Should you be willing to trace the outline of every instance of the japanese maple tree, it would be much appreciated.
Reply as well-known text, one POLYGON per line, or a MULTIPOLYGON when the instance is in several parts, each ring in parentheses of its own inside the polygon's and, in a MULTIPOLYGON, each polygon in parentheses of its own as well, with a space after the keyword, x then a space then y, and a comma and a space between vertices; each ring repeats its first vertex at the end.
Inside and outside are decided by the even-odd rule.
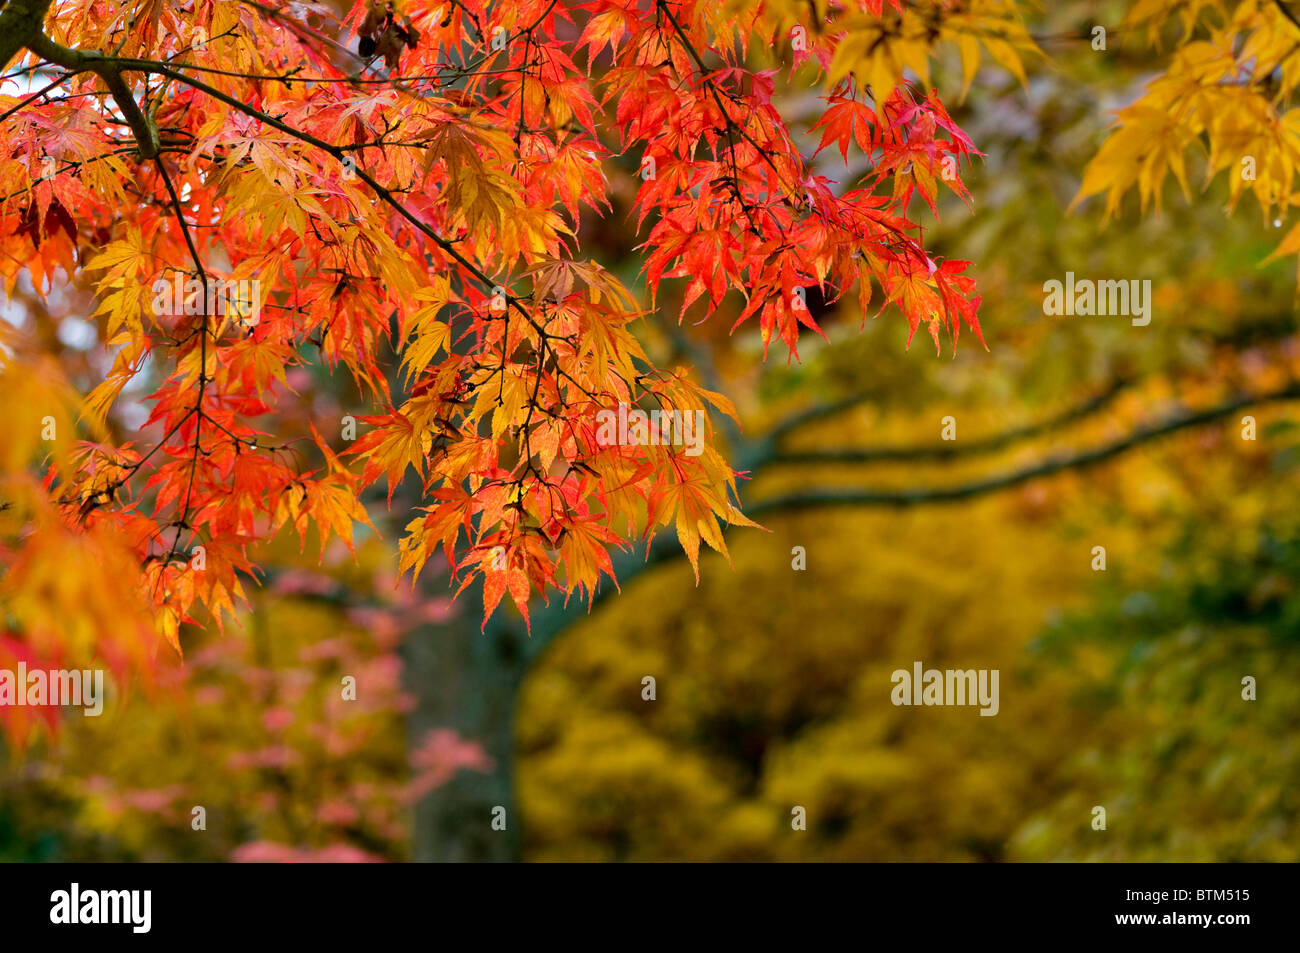
POLYGON ((701 454, 670 444, 624 445, 601 438, 597 414, 620 407, 736 415, 726 396, 702 388, 686 367, 655 367, 637 333, 666 279, 681 279, 681 317, 704 321, 731 295, 744 325, 796 357, 800 333, 821 333, 805 293, 901 314, 910 328, 956 345, 962 325, 979 337, 978 298, 966 264, 928 253, 920 220, 944 186, 967 199, 959 171, 975 149, 928 85, 931 55, 948 47, 970 83, 983 50, 1015 74, 1032 44, 1010 0, 712 0, 412 0, 348 4, 137 0, 0 0, 0 268, 7 292, 57 313, 85 287, 112 367, 93 388, 78 388, 35 341, 5 326, 1 382, 8 432, 0 458, 1 651, 45 657, 95 651, 117 666, 146 661, 161 637, 180 651, 180 624, 233 612, 253 577, 252 547, 283 529, 351 542, 368 484, 418 479, 424 502, 401 539, 400 569, 416 573, 440 551, 461 589, 481 576, 485 615, 508 593, 525 616, 530 596, 589 595, 612 570, 610 552, 671 526, 694 565, 701 542, 725 553, 721 524, 751 524, 735 504, 736 474, 707 430, 701 454), (348 441, 336 417, 278 436, 267 423, 296 400, 292 370, 316 362, 349 375, 372 406, 348 441), (581 225, 611 211, 606 172, 617 164, 639 178, 631 219, 644 244, 643 287, 628 288, 602 266, 581 225), (780 104, 813 88, 822 99, 821 117, 792 126, 780 104), (118 410, 143 379, 148 420, 129 427, 118 410), (852 156, 866 172, 835 175, 852 156))

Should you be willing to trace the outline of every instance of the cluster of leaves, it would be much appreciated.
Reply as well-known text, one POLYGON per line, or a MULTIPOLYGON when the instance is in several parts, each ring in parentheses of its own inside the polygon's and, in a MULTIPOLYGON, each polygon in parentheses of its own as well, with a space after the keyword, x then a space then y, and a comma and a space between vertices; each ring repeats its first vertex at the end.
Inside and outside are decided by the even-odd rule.
MULTIPOLYGON (((77 449, 74 443, 79 400, 54 358, 18 354, 0 356, 0 406, 10 409, 40 407, 35 426, 15 426, 0 450, 0 465, 4 466, 3 500, 0 504, 0 563, 4 570, 0 583, 0 668, 14 672, 21 661, 31 669, 75 667, 94 657, 118 678, 152 670, 158 644, 156 615, 140 585, 141 565, 138 553, 108 525, 80 525, 50 497, 51 481, 28 468, 33 461, 50 457, 70 468, 77 449), (43 421, 54 428, 53 447, 42 439, 43 421)), ((40 720, 53 727, 57 709, 7 706, 0 706, 0 731, 21 742, 40 720)), ((0 324, 0 349, 14 342, 10 326, 0 324)))
MULTIPOLYGON (((980 332, 967 263, 934 259, 907 207, 918 190, 933 208, 939 180, 964 196, 956 162, 974 151, 936 97, 906 82, 936 42, 956 41, 971 73, 977 39, 1014 70, 1026 37, 1004 2, 814 4, 807 45, 790 43, 790 9, 663 0, 353 3, 344 11, 309 2, 284 10, 253 2, 165 5, 143 0, 73 0, 55 6, 16 64, 30 92, 0 98, 0 273, 11 296, 25 276, 44 299, 91 275, 111 370, 74 408, 88 436, 45 462, 37 445, 3 473, 3 539, 28 542, 0 549, 9 579, 22 579, 23 563, 61 558, 42 526, 90 540, 102 565, 139 567, 116 575, 153 629, 180 651, 180 625, 233 611, 254 568, 249 548, 285 527, 351 543, 354 524, 369 522, 359 493, 383 474, 392 488, 413 470, 428 504, 402 540, 402 568, 417 572, 439 548, 465 585, 482 576, 485 615, 508 593, 526 615, 528 597, 555 589, 588 595, 612 569, 610 550, 671 524, 693 563, 701 542, 725 552, 720 523, 749 523, 735 506, 735 476, 712 440, 698 457, 671 446, 609 446, 597 437, 596 414, 623 404, 690 414, 709 406, 735 416, 728 399, 694 384, 685 368, 656 368, 634 335, 638 297, 580 251, 581 211, 608 208, 603 164, 622 151, 654 162, 635 201, 639 227, 646 223, 645 290, 652 301, 663 278, 687 278, 686 304, 701 301, 705 318, 737 291, 767 340, 779 336, 794 353, 800 327, 818 330, 799 291, 815 287, 829 300, 856 288, 864 309, 876 284, 915 329, 980 332), (328 367, 344 367, 377 411, 350 452, 366 461, 358 473, 314 427, 273 440, 266 428, 293 399, 288 373, 314 350, 328 367), (815 174, 777 106, 777 74, 747 66, 746 39, 766 31, 805 64, 789 82, 825 87, 822 145, 861 149, 871 170, 850 188, 815 174), (140 380, 151 380, 144 427, 126 435, 115 413, 140 380), (256 282, 251 311, 212 306, 212 281, 256 282), (398 350, 406 379, 393 381, 385 349, 398 350), (851 76, 870 36, 867 72, 851 76)), ((14 611, 7 624, 26 639, 34 627, 14 611)), ((26 398, 37 419, 56 410, 26 398)))
MULTIPOLYGON (((1205 185, 1226 171, 1231 207, 1247 192, 1257 199, 1265 222, 1280 226, 1290 209, 1300 203, 1300 107, 1294 104, 1300 77, 1300 15, 1282 0, 1211 0, 1189 3, 1178 0, 1141 0, 1128 11, 1124 29, 1144 33, 1153 45, 1177 34, 1169 63, 1138 99, 1118 112, 1116 127, 1087 168, 1077 201, 1104 192, 1107 218, 1119 212, 1125 194, 1136 188, 1143 210, 1160 206, 1165 184, 1172 174, 1186 196, 1189 191, 1188 151, 1203 155, 1205 185)), ((1300 224, 1289 230, 1269 259, 1300 254, 1300 224)))

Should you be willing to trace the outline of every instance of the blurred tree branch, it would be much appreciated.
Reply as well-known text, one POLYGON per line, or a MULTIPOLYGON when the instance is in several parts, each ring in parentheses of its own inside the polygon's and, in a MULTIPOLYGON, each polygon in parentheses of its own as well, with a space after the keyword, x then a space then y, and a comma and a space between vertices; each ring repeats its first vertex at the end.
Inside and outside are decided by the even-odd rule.
POLYGON ((1012 487, 1043 477, 1070 470, 1087 468, 1109 460, 1146 443, 1179 431, 1209 423, 1251 406, 1300 398, 1300 383, 1292 383, 1286 387, 1270 393, 1240 396, 1205 410, 1187 413, 1137 429, 1129 437, 1097 448, 1049 458, 1031 466, 974 482, 947 487, 885 491, 824 489, 786 495, 760 501, 746 508, 747 515, 829 506, 858 505, 904 506, 960 500, 1012 487))
POLYGON ((1126 378, 1117 378, 1104 390, 1085 401, 1052 418, 1002 433, 979 441, 962 443, 950 442, 924 447, 898 447, 852 448, 819 450, 777 449, 772 456, 771 463, 862 463, 918 461, 936 461, 961 456, 981 455, 1005 449, 1015 443, 1031 439, 1051 431, 1068 426, 1098 412, 1114 401, 1133 382, 1126 378))

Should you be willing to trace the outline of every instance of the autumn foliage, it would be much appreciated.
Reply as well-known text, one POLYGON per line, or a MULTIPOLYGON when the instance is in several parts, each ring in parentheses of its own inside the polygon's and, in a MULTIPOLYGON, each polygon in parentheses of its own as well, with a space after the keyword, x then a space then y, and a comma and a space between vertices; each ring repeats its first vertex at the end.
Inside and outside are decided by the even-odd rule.
POLYGON ((11 331, 1 383, 15 412, 0 485, 8 628, 40 657, 56 657, 74 640, 125 665, 148 659, 159 636, 179 652, 181 624, 231 614, 257 572, 250 548, 281 530, 351 543, 354 524, 369 522, 359 494, 375 480, 418 479, 424 503, 401 539, 401 569, 417 572, 441 550, 460 589, 481 577, 485 614, 508 593, 524 614, 531 595, 589 595, 612 570, 610 552, 671 526, 694 564, 701 542, 725 552, 721 524, 750 524, 735 504, 736 477, 712 434, 698 457, 671 445, 607 445, 596 436, 596 413, 620 406, 735 414, 727 397, 701 388, 686 367, 655 367, 637 338, 637 326, 668 278, 681 280, 682 319, 706 321, 730 294, 744 302, 739 319, 796 356, 800 332, 820 333, 805 292, 899 313, 935 340, 981 330, 968 263, 932 256, 915 213, 946 187, 966 198, 959 171, 976 150, 924 82, 935 46, 958 50, 970 79, 982 46, 1015 71, 1030 43, 1012 4, 645 2, 638 0, 356 3, 341 11, 318 3, 72 1, 48 5, 43 27, 28 29, 8 7, 9 74, 23 89, 0 97, 0 268, 11 297, 27 278, 43 307, 59 308, 69 286, 87 288, 109 365, 86 393, 11 331), (584 223, 610 212, 606 170, 621 163, 640 177, 632 215, 646 254, 637 288, 626 288, 583 243, 584 223), (314 361, 348 373, 364 397, 357 440, 341 440, 338 419, 280 425, 295 400, 289 372, 314 361), (778 109, 780 91, 819 89, 825 107, 816 122, 793 129, 778 109), (838 182, 804 151, 810 129, 828 155, 866 157, 866 173, 838 182), (124 394, 146 382, 147 421, 128 429, 117 413, 124 394), (240 300, 213 297, 213 286, 253 289, 240 300), (72 574, 72 559, 111 570, 72 574))
MULTIPOLYGON (((1300 456, 1292 410, 1300 362, 1290 275, 1254 266, 1299 254, 1300 6, 1287 0, 1142 0, 1126 5, 1020 0, 324 0, 0 0, 0 408, 0 668, 103 665, 134 703, 62 722, 60 747, 25 749, 0 784, 0 854, 319 860, 506 853, 549 859, 1288 859, 1296 761, 1272 751, 1296 722, 1293 666, 1299 531, 1286 506, 1300 456), (896 665, 941 657, 1000 668, 1016 699, 992 724, 956 711, 904 717, 878 690, 896 665), (1154 280, 1152 326, 1044 315, 1042 281, 1085 273, 1154 280), (704 449, 610 440, 598 421, 623 407, 706 416, 704 449), (486 805, 510 804, 513 846, 464 844, 486 805), (1239 697, 1236 670, 1272 674, 1260 716, 1239 697), (1095 802, 1120 806, 1106 840, 1080 821, 1095 802), (201 800, 213 813, 212 836, 190 838, 187 813, 201 800), (806 805, 818 835, 789 837, 789 804, 806 805), (961 416, 961 442, 933 446, 934 421, 961 416), (957 362, 901 352, 923 328, 936 348, 957 362), (619 582, 627 594, 583 624, 573 621, 619 582), (673 537, 692 567, 656 568, 673 537), (1105 575, 1079 556, 1097 542, 1111 552, 1105 575), (338 681, 356 672, 367 691, 341 704, 338 681), (663 683, 662 703, 636 695, 646 671, 663 683)), ((0 707, 0 729, 15 749, 61 724, 52 706, 0 707)))

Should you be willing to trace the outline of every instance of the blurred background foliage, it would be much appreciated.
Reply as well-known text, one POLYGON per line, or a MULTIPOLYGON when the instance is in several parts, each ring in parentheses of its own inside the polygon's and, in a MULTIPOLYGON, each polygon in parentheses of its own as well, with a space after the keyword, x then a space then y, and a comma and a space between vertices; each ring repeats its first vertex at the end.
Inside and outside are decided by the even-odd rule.
MULTIPOLYGON (((393 541, 406 511, 371 508, 383 534, 317 565, 289 539, 258 558, 273 571, 240 628, 200 634, 168 691, 123 690, 100 720, 72 716, 25 751, 0 752, 0 859, 407 859, 420 854, 411 806, 453 777, 509 772, 517 795, 511 846, 525 860, 1300 860, 1300 588, 1300 517, 1293 512, 1300 444, 1295 403, 1255 406, 1129 449, 1111 460, 949 503, 764 512, 764 531, 730 533, 733 566, 710 552, 697 585, 682 559, 649 567, 539 649, 518 689, 512 757, 490 758, 472 737, 417 722, 404 646, 431 625, 478 631, 472 608, 450 605, 447 592, 393 588, 393 541), (892 706, 890 673, 920 660, 928 667, 1000 669, 1000 711, 892 706), (358 703, 340 702, 342 676, 359 675, 358 703), (207 831, 191 830, 192 806, 207 807, 207 831), (791 830, 792 807, 807 809, 807 831, 791 830), (1107 808, 1107 830, 1091 829, 1093 806, 1107 808), (1106 547, 1107 571, 1093 571, 1093 547, 1106 547), (1257 700, 1242 699, 1243 677, 1257 678, 1257 700), (806 548, 807 570, 792 569, 793 547, 806 548), (657 699, 642 700, 643 677, 656 678, 657 699), (1258 440, 1242 439, 1245 415, 1255 418, 1258 440)), ((949 488, 1119 440, 1178 411, 1284 386, 1300 374, 1295 273, 1285 264, 1259 267, 1281 234, 1245 204, 1229 217, 1223 181, 1188 199, 1170 193, 1161 214, 1102 223, 1097 200, 1066 213, 1114 109, 1131 101, 1164 60, 1137 39, 1111 30, 1106 51, 1091 49, 1091 26, 1121 21, 1127 3, 1047 3, 1034 28, 1045 53, 1023 87, 998 69, 983 70, 959 106, 956 65, 935 70, 936 83, 985 157, 964 175, 975 205, 947 204, 933 228, 940 252, 975 262, 988 350, 964 338, 954 358, 933 356, 922 337, 907 351, 905 323, 831 305, 821 317, 830 341, 808 340, 801 363, 761 362, 762 342, 721 320, 678 328, 672 299, 641 330, 656 358, 680 357, 733 396, 751 439, 801 407, 857 397, 854 407, 801 429, 792 448, 935 447, 945 415, 957 419, 957 448, 1050 419, 1100 394, 1113 395, 1094 412, 989 453, 846 464, 802 462, 767 466, 744 489, 747 503, 811 488, 949 488), (1042 283, 1070 272, 1085 278, 1152 279, 1155 316, 1146 328, 1119 317, 1044 317, 1042 283)), ((634 282, 641 260, 625 216, 639 166, 631 156, 611 172, 615 214, 583 224, 590 252, 634 282)), ((294 382, 326 419, 353 406, 340 383, 320 374, 294 382)), ((845 176, 834 149, 821 153, 826 176, 845 176)), ((781 108, 811 115, 815 102, 790 95, 781 108)))
POLYGON ((356 563, 343 547, 328 551, 323 568, 286 546, 265 589, 257 593, 240 631, 210 632, 188 651, 184 663, 167 668, 160 684, 117 690, 98 718, 68 715, 55 736, 31 751, 11 753, 0 781, 0 860, 126 860, 373 861, 410 859, 410 812, 414 802, 457 770, 483 770, 491 766, 480 749, 442 730, 409 740, 403 722, 414 701, 402 686, 402 663, 396 650, 413 618, 446 615, 447 601, 420 604, 394 588, 389 548, 373 543, 360 549, 356 563), (375 582, 388 599, 363 601, 357 594, 375 582))
MULTIPOLYGON (((1250 409, 1136 448, 1100 468, 1077 470, 967 502, 765 515, 770 534, 733 534, 734 570, 711 554, 698 590, 684 565, 651 571, 553 645, 525 686, 517 726, 525 857, 535 860, 1300 860, 1298 813, 1297 547, 1295 406, 1284 404, 1250 409), (987 719, 972 708, 906 708, 889 703, 890 672, 920 659, 930 668, 1000 668, 1002 711, 987 719), (791 830, 791 806, 807 808, 808 831, 791 830), (807 571, 791 569, 791 547, 807 547, 807 571), (641 678, 657 678, 658 700, 642 701, 641 678), (1092 547, 1107 548, 1107 571, 1092 571, 1092 547), (1107 808, 1107 831, 1092 830, 1092 807, 1107 808), (1245 415, 1256 418, 1258 442, 1241 439, 1245 415), (1243 700, 1241 679, 1258 679, 1258 700, 1243 700)), ((755 341, 713 339, 730 386, 748 393, 744 419, 761 429, 790 403, 866 392, 870 400, 799 438, 800 448, 934 446, 944 415, 956 417, 960 444, 1032 424, 1127 380, 1105 411, 990 456, 849 466, 803 465, 765 473, 746 491, 754 498, 825 486, 889 489, 951 486, 1120 439, 1175 410, 1283 386, 1296 376, 1295 274, 1284 264, 1260 268, 1280 233, 1245 205, 1229 218, 1223 181, 1188 201, 1172 193, 1158 216, 1127 215, 1103 228, 1097 201, 1066 213, 1113 110, 1131 101, 1160 64, 1158 55, 1112 30, 1106 52, 1091 49, 1091 25, 1120 22, 1126 3, 1050 3, 1038 29, 1050 63, 1033 70, 1028 88, 990 68, 954 115, 986 155, 966 178, 976 204, 941 208, 940 251, 976 262, 989 352, 965 340, 953 360, 933 360, 924 341, 904 352, 905 327, 844 311, 829 344, 810 341, 802 364, 748 370, 755 341), (1155 318, 1144 328, 1121 318, 1043 316, 1043 281, 1076 277, 1152 279, 1155 318)))

